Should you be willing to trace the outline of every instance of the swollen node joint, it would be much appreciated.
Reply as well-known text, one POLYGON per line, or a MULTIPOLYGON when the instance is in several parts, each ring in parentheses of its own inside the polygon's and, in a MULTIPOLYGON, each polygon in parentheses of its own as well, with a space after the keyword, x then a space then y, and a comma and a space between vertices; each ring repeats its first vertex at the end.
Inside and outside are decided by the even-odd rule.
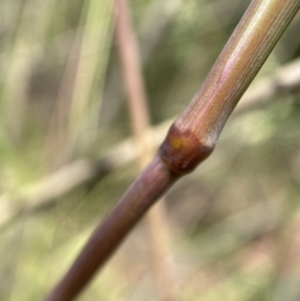
POLYGON ((174 123, 170 129, 167 136, 159 149, 159 153, 162 159, 168 167, 170 171, 176 174, 183 174, 188 173, 192 171, 196 168, 198 164, 205 160, 212 152, 215 147, 202 142, 195 134, 188 130, 180 131, 174 123))

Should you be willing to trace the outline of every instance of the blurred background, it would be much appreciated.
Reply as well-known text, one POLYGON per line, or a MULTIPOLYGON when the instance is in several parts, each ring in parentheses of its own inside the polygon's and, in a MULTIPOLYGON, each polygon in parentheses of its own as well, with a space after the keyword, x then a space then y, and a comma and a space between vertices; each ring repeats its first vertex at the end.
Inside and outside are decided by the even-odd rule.
MULTIPOLYGON (((41 300, 67 269, 93 229, 109 210, 138 173, 137 152, 131 133, 130 123, 114 31, 114 19, 110 0, 1 0, 0 5, 0 265, 0 299, 14 301, 41 300)), ((300 52, 300 16, 297 15, 226 125, 214 154, 194 172, 176 184, 165 197, 166 215, 163 222, 168 230, 167 272, 172 278, 167 298, 163 296, 154 278, 151 249, 144 220, 135 229, 105 268, 82 295, 79 300, 207 300, 251 301, 256 300, 300 300, 300 104, 299 100, 300 66, 298 59, 300 52)), ((198 89, 219 53, 249 4, 250 0, 129 0, 133 22, 139 44, 152 127, 148 130, 152 145, 155 150, 166 133, 168 125, 185 107, 198 89)))

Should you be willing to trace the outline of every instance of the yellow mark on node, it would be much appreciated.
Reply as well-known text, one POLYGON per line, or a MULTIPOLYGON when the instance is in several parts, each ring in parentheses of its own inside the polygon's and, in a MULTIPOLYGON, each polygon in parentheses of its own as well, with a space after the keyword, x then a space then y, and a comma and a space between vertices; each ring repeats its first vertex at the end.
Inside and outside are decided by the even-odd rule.
POLYGON ((170 140, 170 142, 173 148, 178 149, 184 146, 184 142, 182 138, 174 137, 173 136, 170 140))

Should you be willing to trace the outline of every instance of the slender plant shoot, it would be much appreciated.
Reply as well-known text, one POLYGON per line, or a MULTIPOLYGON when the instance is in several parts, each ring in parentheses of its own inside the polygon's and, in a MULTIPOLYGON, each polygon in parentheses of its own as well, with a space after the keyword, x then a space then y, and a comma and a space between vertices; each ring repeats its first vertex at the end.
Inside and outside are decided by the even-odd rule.
POLYGON ((192 101, 171 127, 155 158, 129 188, 119 202, 105 219, 102 224, 98 226, 67 273, 45 300, 50 301, 69 301, 74 299, 82 290, 91 279, 97 270, 113 253, 127 234, 156 200, 161 195, 177 180, 182 176, 190 172, 211 154, 225 123, 239 100, 253 79, 256 75, 281 36, 299 9, 300 5, 300 0, 253 0, 213 67, 202 86, 192 101))

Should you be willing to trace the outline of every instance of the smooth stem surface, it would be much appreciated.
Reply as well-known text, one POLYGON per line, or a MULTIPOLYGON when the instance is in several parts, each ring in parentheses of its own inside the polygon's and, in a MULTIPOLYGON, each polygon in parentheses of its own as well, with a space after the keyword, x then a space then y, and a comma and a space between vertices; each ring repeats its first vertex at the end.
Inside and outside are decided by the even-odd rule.
POLYGON ((185 111, 174 123, 160 149, 159 154, 138 178, 127 191, 120 201, 100 226, 95 231, 69 271, 46 300, 51 301, 71 301, 79 293, 92 277, 96 271, 112 254, 126 235, 161 194, 180 176, 191 171, 212 152, 223 126, 240 98, 259 70, 281 35, 299 9, 300 0, 253 0, 250 6, 222 52, 201 88, 185 111))
POLYGON ((245 91, 256 75, 288 25, 299 9, 300 0, 253 0, 210 72, 202 86, 192 101, 175 122, 171 128, 160 152, 164 160, 174 172, 182 174, 192 171, 200 162, 207 158, 213 150, 219 136, 229 116, 245 91))
POLYGON ((153 200, 157 199, 177 178, 171 174, 159 157, 155 158, 144 171, 129 188, 115 207, 100 226, 95 230, 88 242, 75 262, 62 281, 58 285, 46 300, 49 301, 63 301, 72 300, 81 290, 94 274, 99 267, 108 259, 125 236, 140 219, 143 215, 153 203, 153 200))

